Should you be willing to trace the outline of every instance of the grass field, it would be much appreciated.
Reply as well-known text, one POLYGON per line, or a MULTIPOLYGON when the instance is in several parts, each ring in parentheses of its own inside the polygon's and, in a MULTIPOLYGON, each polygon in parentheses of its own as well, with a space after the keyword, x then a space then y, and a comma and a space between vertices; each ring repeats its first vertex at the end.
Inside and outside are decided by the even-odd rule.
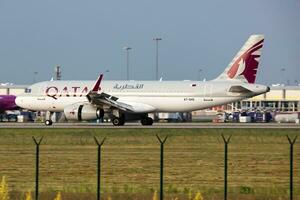
MULTIPOLYGON (((229 160, 228 177, 229 199, 287 199, 289 184, 289 145, 286 138, 287 133, 291 136, 300 135, 300 129, 163 129, 28 129, 0 129, 0 176, 6 176, 11 193, 11 199, 21 199, 25 191, 34 191, 35 147, 31 137, 45 136, 41 146, 40 169, 40 179, 41 199, 52 199, 57 191, 61 191, 64 199, 95 199, 96 185, 96 167, 97 149, 92 136, 96 136, 100 139, 106 135, 107 139, 103 147, 102 172, 102 191, 106 200, 110 195, 113 199, 152 199, 153 192, 159 188, 159 158, 160 147, 155 134, 163 136, 170 135, 165 145, 165 195, 167 200, 177 197, 181 200, 189 199, 190 194, 200 191, 205 199, 213 200, 222 199, 223 185, 223 162, 224 150, 223 141, 220 135, 233 135, 229 147, 229 160)), ((300 137, 294 148, 294 182, 296 199, 300 199, 300 137)))

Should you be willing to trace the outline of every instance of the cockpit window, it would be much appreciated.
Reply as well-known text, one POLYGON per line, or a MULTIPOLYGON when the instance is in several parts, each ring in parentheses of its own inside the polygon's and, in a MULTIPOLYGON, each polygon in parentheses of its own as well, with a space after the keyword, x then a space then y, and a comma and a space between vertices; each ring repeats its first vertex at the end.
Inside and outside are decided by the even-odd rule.
POLYGON ((31 93, 31 89, 30 88, 26 88, 25 91, 25 93, 31 93))

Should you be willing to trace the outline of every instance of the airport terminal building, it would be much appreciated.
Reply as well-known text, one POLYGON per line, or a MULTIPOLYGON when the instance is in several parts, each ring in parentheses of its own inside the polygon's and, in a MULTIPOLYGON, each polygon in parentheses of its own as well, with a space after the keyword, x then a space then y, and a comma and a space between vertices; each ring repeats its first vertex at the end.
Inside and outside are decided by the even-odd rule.
POLYGON ((272 86, 270 92, 251 98, 225 105, 214 107, 210 109, 203 111, 196 111, 192 112, 192 116, 193 120, 197 120, 201 119, 201 116, 214 116, 220 112, 232 113, 237 112, 269 112, 274 114, 277 113, 300 113, 300 86, 272 86))
POLYGON ((0 95, 14 95, 16 96, 25 92, 25 89, 29 86, 25 85, 10 85, 2 84, 4 85, 0 85, 0 95))
POLYGON ((272 86, 270 92, 255 97, 238 102, 232 103, 230 106, 229 110, 235 111, 238 110, 248 110, 259 109, 272 111, 283 112, 300 112, 300 86, 272 86))

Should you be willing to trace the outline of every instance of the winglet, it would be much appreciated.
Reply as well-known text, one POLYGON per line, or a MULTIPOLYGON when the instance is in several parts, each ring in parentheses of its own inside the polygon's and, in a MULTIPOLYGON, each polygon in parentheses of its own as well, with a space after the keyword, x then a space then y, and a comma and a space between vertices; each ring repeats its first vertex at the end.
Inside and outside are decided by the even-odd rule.
POLYGON ((92 90, 92 92, 98 92, 100 87, 101 82, 103 78, 103 74, 100 74, 100 75, 97 80, 92 90))

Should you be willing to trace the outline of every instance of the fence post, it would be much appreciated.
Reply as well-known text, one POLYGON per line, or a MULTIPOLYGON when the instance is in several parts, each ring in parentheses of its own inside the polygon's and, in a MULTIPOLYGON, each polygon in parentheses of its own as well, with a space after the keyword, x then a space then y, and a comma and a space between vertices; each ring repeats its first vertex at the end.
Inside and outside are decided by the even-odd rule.
POLYGON ((101 179, 100 181, 101 175, 101 154, 102 146, 104 143, 106 139, 105 137, 100 143, 96 137, 95 135, 94 137, 95 143, 96 143, 98 147, 97 164, 97 200, 100 200, 101 196, 101 190, 100 192, 101 186, 101 179))
POLYGON ((227 200, 227 182, 228 172, 227 174, 228 170, 228 145, 230 141, 232 135, 231 135, 226 139, 224 135, 222 133, 221 137, 222 136, 224 143, 224 200, 227 200))
POLYGON ((36 168, 35 173, 36 171, 35 178, 35 200, 36 200, 40 199, 38 198, 39 192, 39 147, 43 139, 43 135, 38 141, 33 135, 32 138, 36 146, 36 168))
POLYGON ((290 145, 290 200, 293 200, 293 148, 297 138, 297 136, 295 136, 292 140, 287 134, 287 138, 290 145))
POLYGON ((157 135, 156 135, 158 140, 160 143, 160 200, 163 200, 163 177, 164 161, 164 144, 166 141, 168 137, 167 135, 163 140, 157 135))

